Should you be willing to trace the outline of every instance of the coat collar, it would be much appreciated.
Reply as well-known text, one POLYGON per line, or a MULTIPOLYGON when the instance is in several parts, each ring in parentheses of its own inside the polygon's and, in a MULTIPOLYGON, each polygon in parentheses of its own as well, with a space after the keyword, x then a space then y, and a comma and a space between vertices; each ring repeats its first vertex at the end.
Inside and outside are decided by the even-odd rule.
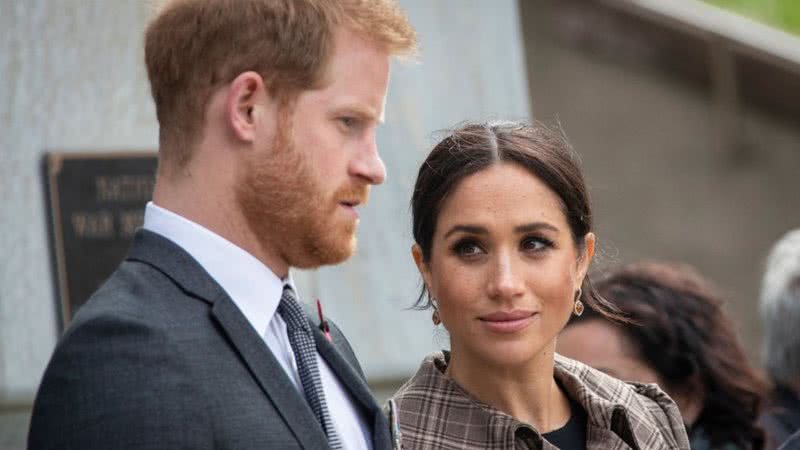
POLYGON ((554 376, 561 384, 569 396, 577 400, 587 412, 589 423, 589 440, 593 434, 600 438, 604 436, 614 442, 606 448, 623 449, 667 450, 677 448, 689 448, 685 428, 677 408, 670 398, 654 384, 627 383, 568 358, 555 354, 554 376))
POLYGON ((554 376, 570 397, 574 399, 587 411, 589 440, 593 437, 600 439, 605 442, 609 440, 614 442, 613 448, 639 449, 633 431, 631 413, 625 405, 631 402, 634 393, 629 389, 622 388, 616 381, 612 383, 615 387, 604 386, 602 381, 594 379, 591 372, 580 372, 578 366, 572 365, 573 361, 556 355, 554 367, 554 376), (597 389, 598 385, 603 390, 615 391, 614 395, 600 395, 597 389))
MULTIPOLYGON (((577 401, 587 413, 587 448, 602 448, 610 450, 661 450, 688 449, 682 424, 673 403, 656 386, 635 386, 617 380, 574 361, 556 355, 553 375, 564 389, 569 397, 577 401), (653 404, 647 405, 640 399, 641 395, 659 398, 666 405, 671 405, 672 421, 668 420, 664 423, 657 422, 653 417, 654 409, 661 411, 661 407, 653 404), (682 434, 683 442, 668 441, 662 434, 682 434), (680 428, 676 431, 675 417, 680 428)), ((533 443, 537 448, 554 449, 540 434, 530 426, 474 398, 454 381, 443 373, 447 365, 444 353, 434 353, 426 358, 416 375, 400 390, 399 397, 407 396, 414 399, 413 404, 418 404, 421 398, 448 398, 446 405, 470 410, 470 422, 492 424, 487 430, 486 440, 493 443, 505 443, 513 446, 514 435, 519 428, 524 427, 534 431, 533 443)), ((399 408, 403 409, 402 400, 399 408)))

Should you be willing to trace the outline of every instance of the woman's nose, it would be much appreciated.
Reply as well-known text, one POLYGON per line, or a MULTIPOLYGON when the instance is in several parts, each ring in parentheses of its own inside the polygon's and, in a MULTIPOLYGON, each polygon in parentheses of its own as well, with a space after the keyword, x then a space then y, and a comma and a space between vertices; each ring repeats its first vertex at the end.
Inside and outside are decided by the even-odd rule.
POLYGON ((494 264, 493 272, 490 280, 488 284, 488 293, 490 298, 497 299, 512 299, 522 294, 524 284, 516 269, 514 262, 509 255, 499 255, 494 264))

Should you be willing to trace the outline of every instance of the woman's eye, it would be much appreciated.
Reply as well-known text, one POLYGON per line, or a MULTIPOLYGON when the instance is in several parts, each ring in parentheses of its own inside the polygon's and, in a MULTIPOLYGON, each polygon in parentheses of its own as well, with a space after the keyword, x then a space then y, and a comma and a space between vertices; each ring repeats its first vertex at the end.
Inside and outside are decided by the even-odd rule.
POLYGON ((456 244, 453 248, 454 253, 460 256, 467 257, 474 256, 483 253, 483 251, 478 244, 472 241, 463 241, 456 244))
POLYGON ((529 237, 522 240, 521 246, 523 250, 528 251, 536 252, 544 250, 553 246, 552 242, 544 238, 538 237, 529 237))

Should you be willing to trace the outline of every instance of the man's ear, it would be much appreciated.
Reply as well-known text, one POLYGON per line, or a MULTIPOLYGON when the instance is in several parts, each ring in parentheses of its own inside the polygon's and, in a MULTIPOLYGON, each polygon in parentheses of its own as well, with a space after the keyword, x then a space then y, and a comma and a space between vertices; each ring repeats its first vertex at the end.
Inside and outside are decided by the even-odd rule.
POLYGON ((414 261, 422 277, 426 287, 430 290, 432 285, 431 284, 431 278, 430 269, 428 263, 424 260, 423 253, 421 247, 417 244, 413 244, 411 251, 414 261))
POLYGON ((225 109, 227 122, 232 134, 238 139, 244 142, 253 142, 256 138, 257 126, 257 120, 262 111, 266 95, 267 95, 263 79, 257 72, 249 71, 240 74, 230 83, 226 100, 225 109))

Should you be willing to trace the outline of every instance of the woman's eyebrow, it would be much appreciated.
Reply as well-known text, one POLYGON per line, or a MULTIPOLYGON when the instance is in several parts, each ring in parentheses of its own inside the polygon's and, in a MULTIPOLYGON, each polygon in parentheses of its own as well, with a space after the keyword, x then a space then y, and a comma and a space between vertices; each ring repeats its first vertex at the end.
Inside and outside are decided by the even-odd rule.
POLYGON ((484 227, 476 225, 462 224, 457 224, 452 227, 445 233, 444 238, 446 238, 452 234, 456 232, 460 231, 472 234, 488 234, 488 230, 484 227))
MULTIPOLYGON (((488 234, 487 228, 478 225, 464 224, 457 224, 453 226, 445 233, 444 238, 448 237, 454 233, 461 231, 466 233, 483 235, 488 234)), ((514 228, 514 231, 521 234, 544 229, 556 232, 560 230, 555 226, 546 222, 534 222, 526 224, 519 225, 514 228)))
POLYGON ((555 226, 546 222, 536 222, 520 225, 514 228, 515 233, 526 233, 543 229, 549 230, 554 232, 558 232, 560 230, 555 226))

